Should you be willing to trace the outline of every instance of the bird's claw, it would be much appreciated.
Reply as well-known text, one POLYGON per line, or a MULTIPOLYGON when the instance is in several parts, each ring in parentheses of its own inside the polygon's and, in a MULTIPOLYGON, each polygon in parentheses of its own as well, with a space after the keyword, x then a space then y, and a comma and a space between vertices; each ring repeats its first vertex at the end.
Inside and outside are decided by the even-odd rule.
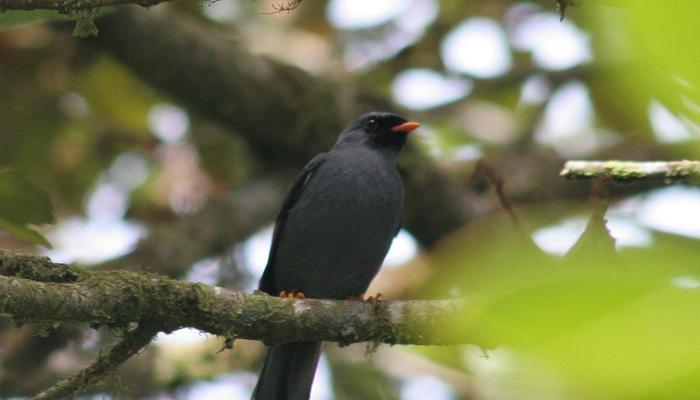
POLYGON ((305 299, 305 295, 303 292, 295 290, 291 291, 284 291, 284 290, 279 293, 279 297, 281 298, 292 299, 298 299, 300 300, 305 299))
POLYGON ((383 300, 383 295, 382 293, 378 293, 374 296, 370 296, 366 298, 365 299, 363 295, 357 296, 349 296, 345 299, 352 301, 363 301, 368 302, 374 305, 376 305, 379 301, 383 300))
POLYGON ((383 300, 383 296, 384 297, 382 293, 378 293, 374 296, 369 296, 365 301, 369 302, 374 305, 376 306, 379 301, 383 300))

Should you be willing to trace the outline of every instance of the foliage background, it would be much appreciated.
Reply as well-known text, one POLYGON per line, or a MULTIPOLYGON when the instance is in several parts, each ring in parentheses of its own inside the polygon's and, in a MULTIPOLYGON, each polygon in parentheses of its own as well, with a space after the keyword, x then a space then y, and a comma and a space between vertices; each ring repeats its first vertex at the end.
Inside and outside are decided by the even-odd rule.
MULTIPOLYGON (((474 325, 474 335, 464 341, 483 345, 446 347, 383 347, 368 357, 363 346, 326 345, 313 396, 318 399, 696 398, 698 380, 697 301, 700 224, 700 192, 694 186, 653 184, 606 185, 612 202, 602 221, 599 194, 591 205, 588 182, 563 182, 557 175, 562 162, 568 158, 698 159, 699 70, 696 22, 700 4, 690 0, 672 2, 581 0, 561 23, 553 1, 414 0, 410 1, 306 1, 294 12, 266 15, 274 3, 221 0, 214 3, 175 2, 133 11, 166 17, 174 30, 158 32, 167 39, 185 20, 202 28, 203 38, 242 48, 241 57, 270 57, 274 62, 293 65, 342 92, 353 91, 368 96, 362 107, 374 109, 375 97, 393 102, 403 113, 425 124, 412 139, 456 188, 467 224, 434 242, 416 240, 409 230, 402 232, 372 289, 392 298, 473 297, 481 307, 473 315, 455 316, 455 323, 474 325), (523 225, 517 225, 503 213, 488 179, 475 168, 482 158, 501 176, 523 225), (579 251, 562 258, 577 240, 579 251)), ((272 222, 287 185, 305 158, 280 147, 261 154, 241 132, 138 75, 109 49, 109 38, 81 39, 69 36, 73 23, 50 13, 8 11, 0 15, 0 166, 5 168, 0 183, 0 246, 101 268, 120 266, 138 267, 186 279, 251 291, 264 265, 272 222), (48 203, 31 183, 47 190, 56 222, 51 220, 48 203), (53 248, 34 245, 39 240, 26 225, 44 235, 53 248), (17 181, 26 182, 19 196, 11 197, 17 181)), ((263 346, 240 340, 232 351, 217 353, 222 344, 215 338, 184 330, 160 339, 90 394, 89 398, 247 398, 254 384, 263 346)), ((18 327, 2 319, 0 397, 30 395, 87 364, 99 350, 114 340, 113 332, 76 326, 18 327)), ((303 148, 323 149, 337 133, 331 130, 322 138, 301 138, 303 148)), ((298 99, 304 114, 324 112, 322 100, 298 99)), ((259 93, 261 105, 280 95, 280 88, 271 86, 259 93)), ((168 54, 172 71, 178 71, 190 54, 168 54)), ((261 118, 274 127, 285 110, 261 118)), ((442 209, 434 209, 425 219, 440 220, 442 209)), ((274 131, 269 136, 283 138, 286 132, 274 131)))

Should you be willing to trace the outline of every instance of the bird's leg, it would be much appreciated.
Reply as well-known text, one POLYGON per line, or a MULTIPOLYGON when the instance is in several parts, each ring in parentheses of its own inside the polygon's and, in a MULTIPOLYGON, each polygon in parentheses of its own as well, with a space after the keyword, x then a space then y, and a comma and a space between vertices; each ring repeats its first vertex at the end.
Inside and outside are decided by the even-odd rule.
POLYGON ((365 298, 361 295, 357 296, 348 296, 346 299, 346 300, 351 301, 363 301, 364 299, 365 298))
POLYGON ((289 291, 282 290, 279 294, 280 299, 281 298, 294 299, 305 299, 305 296, 303 292, 296 290, 289 291))

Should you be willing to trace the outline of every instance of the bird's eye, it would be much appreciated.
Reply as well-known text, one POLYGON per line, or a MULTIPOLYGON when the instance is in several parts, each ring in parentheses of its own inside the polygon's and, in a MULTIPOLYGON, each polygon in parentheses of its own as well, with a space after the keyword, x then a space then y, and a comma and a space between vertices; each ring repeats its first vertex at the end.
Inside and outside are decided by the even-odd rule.
POLYGON ((376 131, 378 127, 378 123, 376 119, 370 119, 367 123, 366 125, 366 129, 369 131, 376 131))

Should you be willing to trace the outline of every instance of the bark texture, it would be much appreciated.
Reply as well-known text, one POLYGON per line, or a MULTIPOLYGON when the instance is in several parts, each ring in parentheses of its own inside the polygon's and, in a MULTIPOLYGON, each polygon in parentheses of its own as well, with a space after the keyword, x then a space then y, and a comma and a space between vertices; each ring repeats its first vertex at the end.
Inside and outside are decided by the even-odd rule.
POLYGON ((126 329, 130 324, 147 322, 152 329, 165 332, 184 327, 190 327, 231 339, 239 338, 259 340, 271 345, 295 341, 333 341, 345 344, 368 341, 377 343, 437 345, 466 343, 469 338, 465 326, 454 326, 455 315, 463 316, 472 309, 466 300, 411 301, 382 301, 375 304, 360 301, 304 300, 282 299, 262 294, 248 294, 205 285, 174 280, 160 275, 127 271, 107 271, 91 272, 70 266, 55 264, 45 258, 18 255, 0 250, 0 263, 3 267, 0 279, 0 313, 8 314, 21 323, 80 322, 126 329))
POLYGON ((700 161, 690 161, 686 160, 678 161, 627 161, 610 160, 606 161, 567 161, 560 173, 561 176, 570 179, 592 179, 601 176, 606 176, 613 180, 620 181, 651 180, 662 179, 669 180, 696 179, 700 178, 700 161))

